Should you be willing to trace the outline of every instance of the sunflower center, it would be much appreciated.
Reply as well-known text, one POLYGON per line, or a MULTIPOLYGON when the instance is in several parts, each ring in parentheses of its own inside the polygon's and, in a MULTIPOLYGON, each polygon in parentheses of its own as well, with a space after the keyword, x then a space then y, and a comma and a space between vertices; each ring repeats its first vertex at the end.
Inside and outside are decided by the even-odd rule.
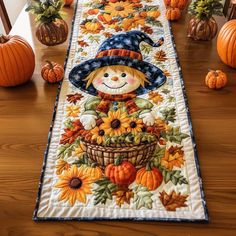
POLYGON ((71 180, 69 184, 70 187, 74 189, 79 189, 82 185, 82 181, 78 178, 75 178, 71 179, 71 180))
POLYGON ((112 119, 111 126, 113 129, 118 129, 120 127, 121 123, 119 119, 114 119, 113 121, 112 119))
POLYGON ((98 136, 104 136, 105 133, 104 130, 99 130, 98 134, 100 135, 98 136))
POLYGON ((130 122, 130 127, 133 128, 137 127, 137 125, 135 121, 131 121, 133 122, 130 122))
POLYGON ((117 11, 123 11, 124 9, 124 7, 122 6, 116 6, 115 9, 117 11))

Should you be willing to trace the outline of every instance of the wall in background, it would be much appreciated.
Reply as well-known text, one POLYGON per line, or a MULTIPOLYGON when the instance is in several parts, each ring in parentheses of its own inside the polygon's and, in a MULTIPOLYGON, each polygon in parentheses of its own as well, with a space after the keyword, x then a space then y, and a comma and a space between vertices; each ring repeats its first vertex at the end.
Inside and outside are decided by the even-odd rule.
MULTIPOLYGON (((12 25, 14 25, 15 22, 18 16, 25 4, 26 4, 27 0, 4 0, 4 3, 10 19, 12 25)), ((0 33, 5 33, 2 23, 1 19, 0 22, 0 33)))

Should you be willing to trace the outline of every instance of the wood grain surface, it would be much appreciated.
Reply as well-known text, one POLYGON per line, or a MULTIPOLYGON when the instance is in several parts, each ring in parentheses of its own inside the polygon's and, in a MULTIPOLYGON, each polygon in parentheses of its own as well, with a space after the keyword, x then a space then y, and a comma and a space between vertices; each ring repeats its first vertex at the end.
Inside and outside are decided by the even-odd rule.
MULTIPOLYGON (((62 45, 54 47, 46 47, 40 44, 35 38, 35 25, 32 17, 23 11, 10 34, 20 34, 28 40, 35 50, 37 65, 31 82, 17 88, 0 88, 0 235, 18 236, 64 235, 71 236, 78 235, 84 236, 133 235, 137 236, 156 235, 183 235, 190 236, 208 235, 217 235, 232 236, 236 234, 236 71, 221 63, 216 51, 216 40, 209 42, 195 42, 187 38, 186 34, 188 18, 185 11, 181 20, 172 24, 178 53, 183 72, 199 157, 200 165, 210 218, 209 224, 191 223, 137 222, 126 221, 114 222, 105 221, 93 222, 33 222, 32 217, 38 190, 38 183, 50 124, 58 85, 50 85, 44 82, 40 76, 41 64, 47 59, 56 61, 63 64, 66 54, 68 41, 62 45), (222 69, 228 74, 229 80, 228 86, 220 91, 212 91, 205 87, 204 78, 209 69, 222 69)), ((67 21, 70 26, 73 13, 73 9, 67 9, 67 21)), ((224 22, 224 18, 216 18, 220 26, 224 22)))

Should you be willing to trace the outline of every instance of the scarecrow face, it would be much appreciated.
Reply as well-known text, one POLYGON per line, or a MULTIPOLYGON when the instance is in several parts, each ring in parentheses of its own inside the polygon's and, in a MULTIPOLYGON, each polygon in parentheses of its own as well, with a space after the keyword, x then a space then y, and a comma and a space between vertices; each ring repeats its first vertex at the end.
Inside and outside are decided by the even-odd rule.
POLYGON ((95 88, 96 89, 101 92, 114 95, 129 93, 136 90, 141 84, 140 79, 136 78, 134 74, 133 75, 132 70, 125 70, 126 66, 122 66, 122 67, 115 70, 114 70, 111 65, 109 68, 109 66, 104 69, 99 71, 98 72, 95 76, 92 83, 95 88))

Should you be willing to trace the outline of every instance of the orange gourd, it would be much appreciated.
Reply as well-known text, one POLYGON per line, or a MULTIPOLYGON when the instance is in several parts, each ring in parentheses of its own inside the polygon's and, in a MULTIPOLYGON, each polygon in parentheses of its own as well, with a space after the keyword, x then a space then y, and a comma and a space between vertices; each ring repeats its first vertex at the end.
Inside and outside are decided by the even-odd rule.
POLYGON ((35 56, 33 51, 31 47, 26 40, 19 36, 6 36, 0 35, 0 86, 7 87, 14 86, 22 84, 26 82, 31 78, 34 71, 35 65, 35 56))
POLYGON ((140 184, 146 187, 151 191, 152 191, 158 188, 161 184, 163 180, 163 178, 162 174, 159 169, 155 168, 151 168, 149 163, 147 163, 147 166, 140 169, 137 173, 135 181, 138 184, 140 184))
POLYGON ((147 12, 147 16, 150 17, 156 18, 160 16, 160 11, 158 10, 154 11, 149 11, 147 12))
POLYGON ((209 88, 214 89, 219 89, 224 87, 227 83, 227 77, 225 73, 220 70, 215 70, 217 71, 211 70, 210 70, 207 75, 205 79, 205 83, 209 88))
POLYGON ((165 0, 165 4, 167 7, 178 8, 181 10, 183 10, 187 4, 188 0, 165 0))
POLYGON ((105 169, 105 175, 114 183, 120 185, 128 185, 132 183, 135 179, 136 174, 136 170, 132 163, 131 163, 127 161, 122 161, 122 157, 117 157, 114 164, 109 164, 105 169))
POLYGON ((89 9, 87 13, 90 15, 95 15, 99 13, 99 9, 89 9))
POLYGON ((73 2, 73 0, 64 0, 64 6, 65 6, 69 7, 73 2))
POLYGON ((63 67, 59 64, 54 62, 46 61, 47 63, 43 66, 41 71, 41 75, 43 79, 50 83, 54 83, 58 82, 62 80, 64 75, 64 71, 63 67))
POLYGON ((218 36, 217 41, 217 49, 219 56, 224 63, 234 68, 236 68, 236 23, 236 19, 235 19, 227 22, 221 29, 218 36))
POLYGON ((181 16, 181 12, 179 8, 168 8, 166 11, 166 18, 171 21, 178 20, 181 16))

